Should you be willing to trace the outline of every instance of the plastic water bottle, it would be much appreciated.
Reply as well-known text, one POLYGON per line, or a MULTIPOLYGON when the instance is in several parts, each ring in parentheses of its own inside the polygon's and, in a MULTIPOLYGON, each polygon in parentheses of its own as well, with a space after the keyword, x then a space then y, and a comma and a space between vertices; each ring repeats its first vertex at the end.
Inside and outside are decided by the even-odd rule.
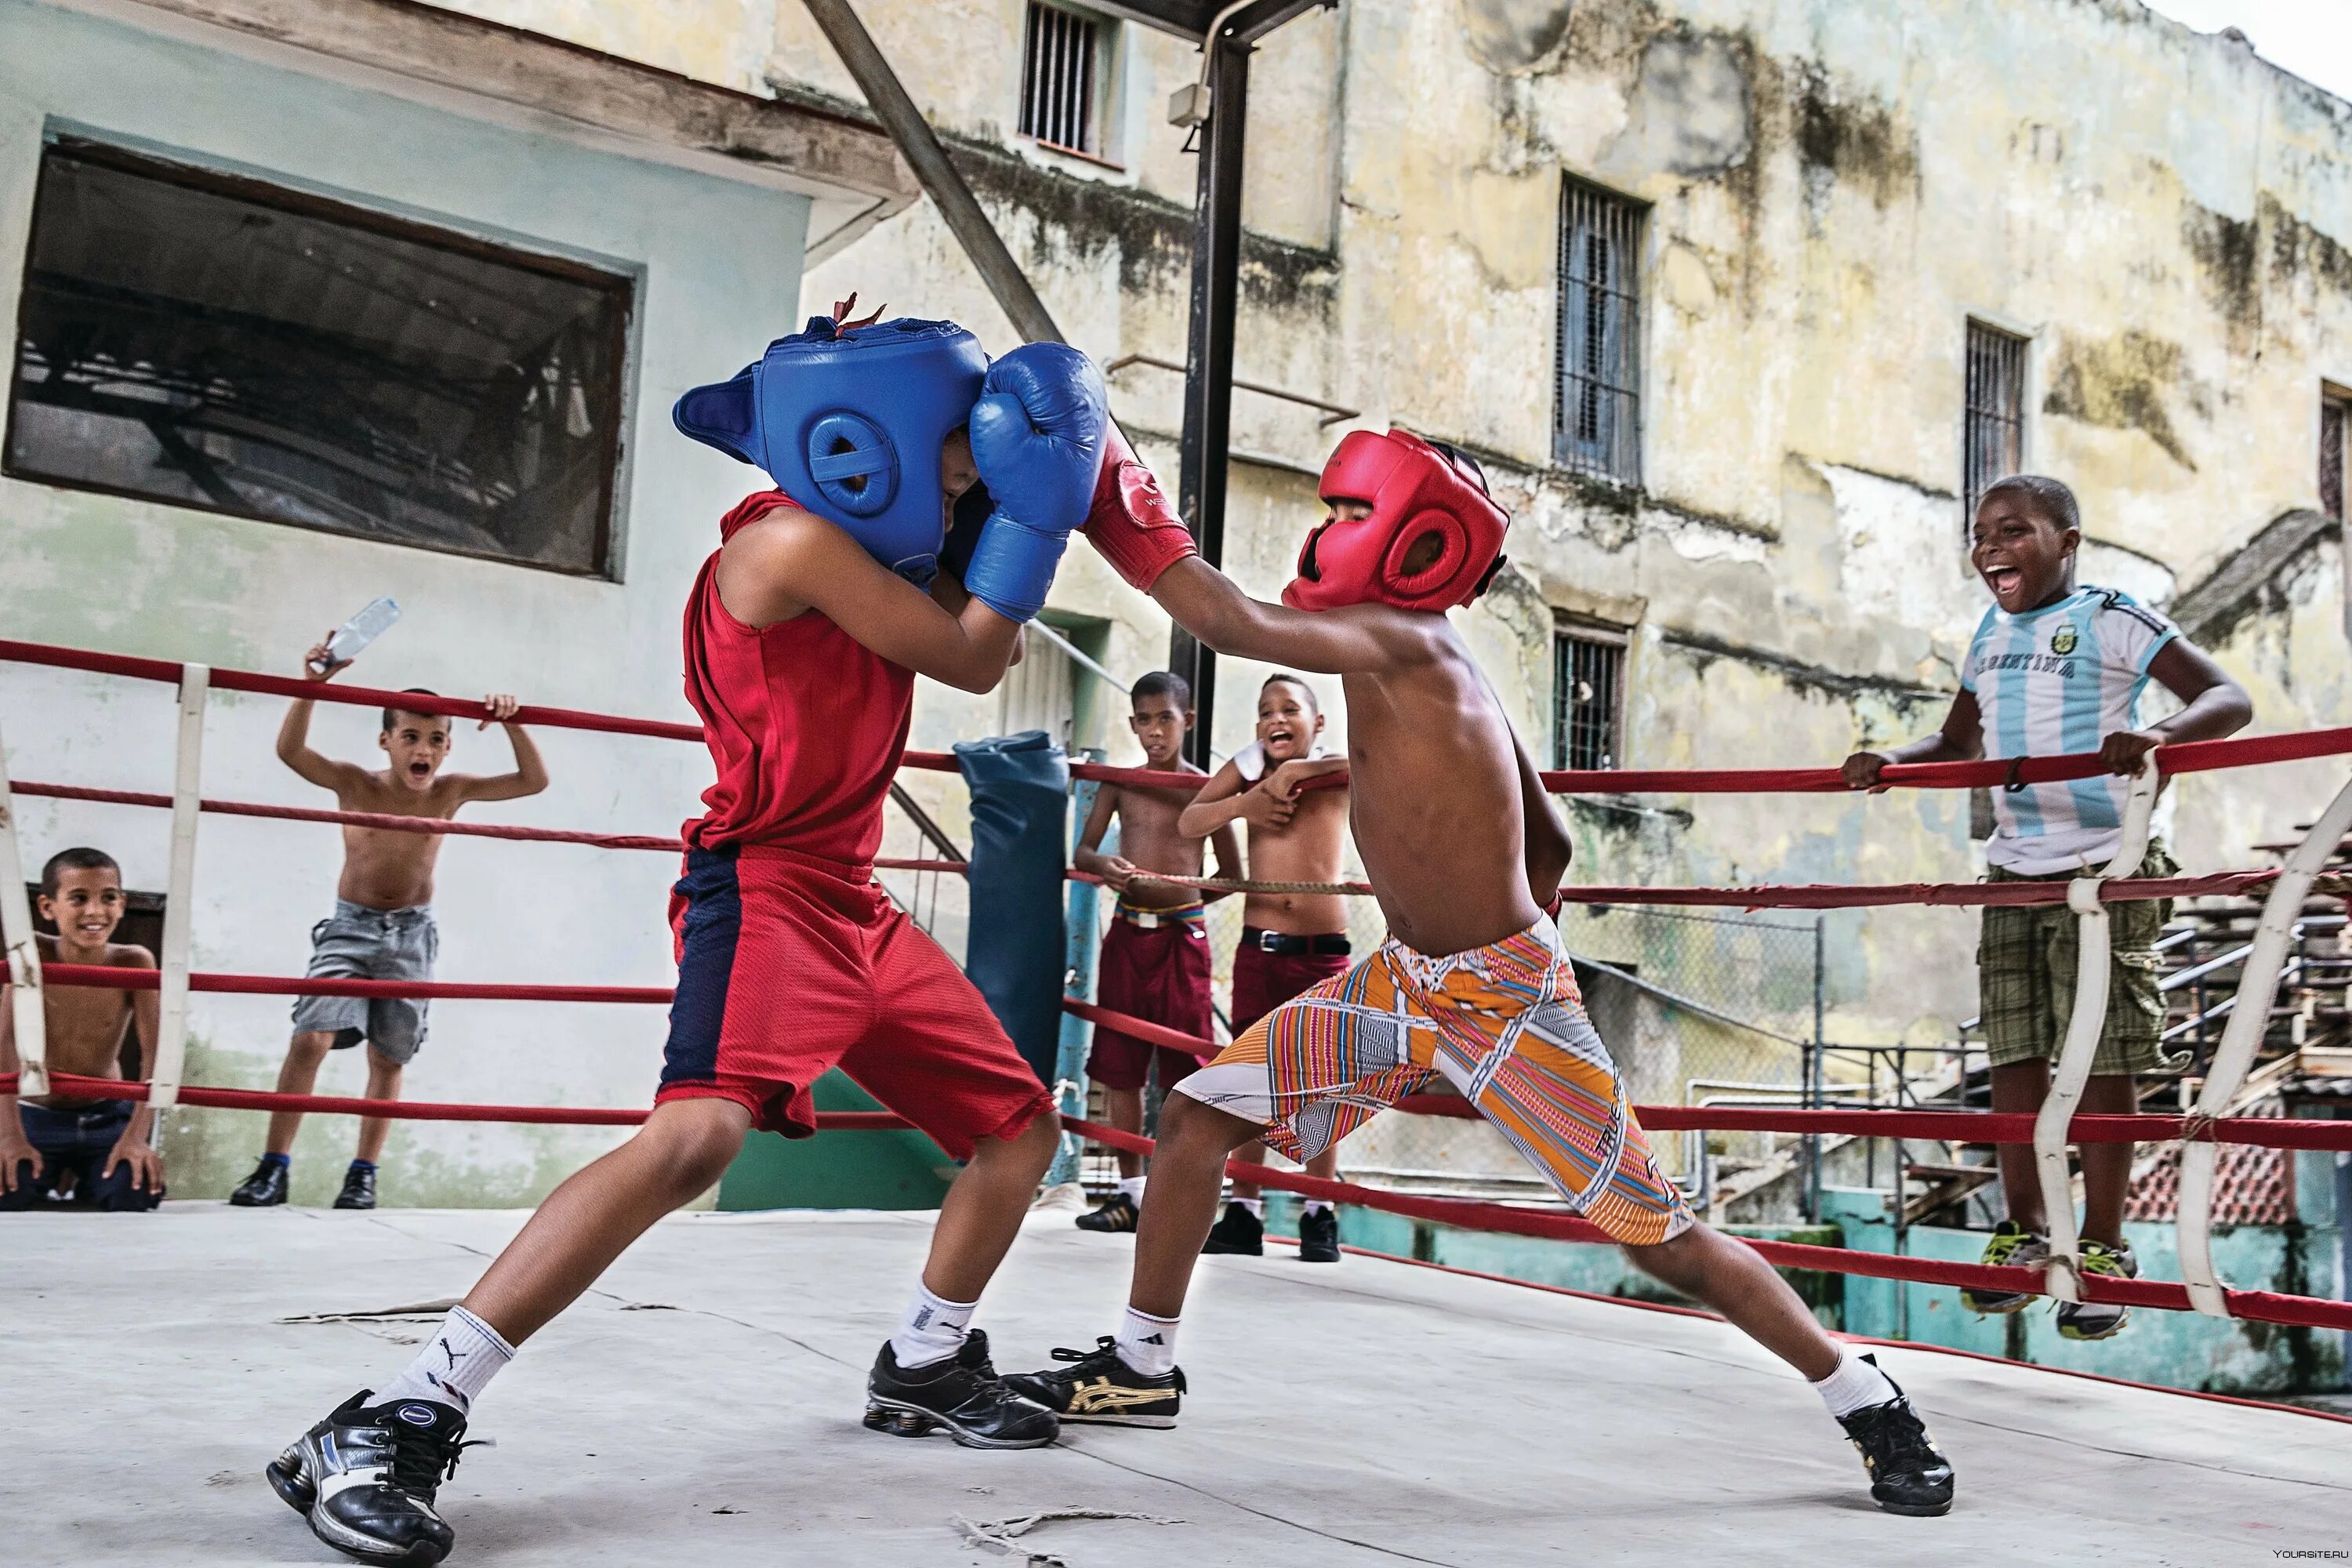
POLYGON ((401 612, 396 601, 387 596, 375 599, 349 619, 329 637, 326 647, 330 668, 354 658, 399 619, 401 612))

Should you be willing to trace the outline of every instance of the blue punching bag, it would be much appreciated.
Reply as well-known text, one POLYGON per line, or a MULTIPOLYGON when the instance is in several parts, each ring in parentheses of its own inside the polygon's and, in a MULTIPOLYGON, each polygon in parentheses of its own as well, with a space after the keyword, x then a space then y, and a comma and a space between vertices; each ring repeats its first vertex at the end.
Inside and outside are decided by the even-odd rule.
POLYGON ((968 877, 971 908, 965 971, 1043 1085, 1055 1083, 1065 969, 1064 877, 1069 776, 1066 756, 1044 731, 955 744, 955 753, 971 793, 974 841, 968 877))

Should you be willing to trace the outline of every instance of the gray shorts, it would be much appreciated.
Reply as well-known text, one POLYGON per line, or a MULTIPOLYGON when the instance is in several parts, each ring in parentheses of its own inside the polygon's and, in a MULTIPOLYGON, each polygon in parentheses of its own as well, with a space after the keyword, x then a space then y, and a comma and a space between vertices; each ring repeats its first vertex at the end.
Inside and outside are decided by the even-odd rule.
MULTIPOLYGON (((431 981, 437 954, 437 930, 429 905, 382 911, 338 899, 334 914, 312 928, 313 952, 306 973, 309 977, 412 981, 431 981)), ((304 995, 297 998, 291 1018, 295 1033, 327 1032, 334 1034, 334 1049, 354 1046, 364 1038, 382 1058, 402 1065, 413 1058, 426 1038, 428 1002, 424 999, 304 995)))

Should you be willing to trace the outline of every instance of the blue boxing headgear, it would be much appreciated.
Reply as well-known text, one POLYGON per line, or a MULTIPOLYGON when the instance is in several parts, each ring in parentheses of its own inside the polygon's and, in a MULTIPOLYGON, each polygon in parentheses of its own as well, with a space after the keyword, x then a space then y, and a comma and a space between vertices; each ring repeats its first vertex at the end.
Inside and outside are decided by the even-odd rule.
POLYGON ((972 333, 951 322, 899 319, 842 331, 828 317, 815 316, 802 333, 772 342, 761 359, 728 382, 690 388, 674 405, 673 420, 680 432, 764 469, 795 502, 841 527, 886 566, 921 585, 933 575, 945 532, 940 448, 948 435, 967 424, 981 392, 988 360, 972 333))

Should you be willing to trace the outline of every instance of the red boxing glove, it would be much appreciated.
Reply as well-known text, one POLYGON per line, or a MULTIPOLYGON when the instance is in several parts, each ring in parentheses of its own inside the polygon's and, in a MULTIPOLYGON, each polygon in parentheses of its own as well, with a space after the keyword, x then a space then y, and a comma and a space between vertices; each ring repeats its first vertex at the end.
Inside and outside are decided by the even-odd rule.
POLYGON ((1089 512, 1081 531, 1102 556, 1130 585, 1148 593, 1161 575, 1181 560, 1199 553, 1192 536, 1166 498, 1152 472, 1138 458, 1121 433, 1114 426, 1106 430, 1104 457, 1089 512))

